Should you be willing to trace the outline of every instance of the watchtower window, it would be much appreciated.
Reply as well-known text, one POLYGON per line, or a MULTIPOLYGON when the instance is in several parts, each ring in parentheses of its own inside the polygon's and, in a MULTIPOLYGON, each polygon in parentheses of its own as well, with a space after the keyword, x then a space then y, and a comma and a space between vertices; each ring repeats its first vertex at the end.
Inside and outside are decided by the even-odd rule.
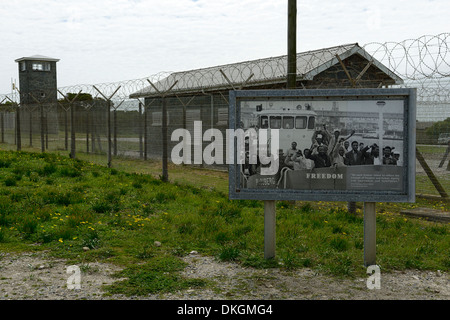
POLYGON ((26 69, 26 62, 25 61, 21 61, 20 64, 20 71, 25 71, 26 69))
POLYGON ((35 71, 50 71, 50 63, 46 62, 33 62, 32 65, 32 70, 35 71))

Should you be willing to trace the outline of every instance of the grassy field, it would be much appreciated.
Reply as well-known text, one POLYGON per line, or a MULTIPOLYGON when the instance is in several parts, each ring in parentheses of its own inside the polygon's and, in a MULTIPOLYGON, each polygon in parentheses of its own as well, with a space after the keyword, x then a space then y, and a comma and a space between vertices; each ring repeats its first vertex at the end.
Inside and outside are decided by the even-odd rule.
MULTIPOLYGON (((102 261, 117 264, 125 269, 116 276, 128 278, 106 288, 110 293, 141 294, 172 291, 190 287, 212 285, 202 280, 181 278, 179 272, 185 265, 180 258, 193 250, 205 255, 213 256, 222 261, 234 261, 243 265, 256 268, 278 267, 287 270, 308 267, 327 274, 346 277, 365 276, 363 264, 363 214, 359 203, 356 214, 348 214, 345 202, 277 202, 277 257, 266 261, 263 256, 264 246, 264 229, 263 206, 261 201, 230 201, 227 194, 228 178, 226 173, 208 170, 176 166, 169 168, 170 184, 159 180, 160 162, 114 159, 114 168, 97 165, 93 161, 77 160, 51 153, 0 151, 0 251, 14 252, 47 250, 56 256, 68 259, 68 263, 82 265, 92 261, 102 261)), ((377 203, 377 262, 383 270, 422 269, 450 271, 450 225, 407 218, 398 214, 401 209, 423 206, 449 211, 448 203, 420 200, 415 203, 377 203)))
MULTIPOLYGON (((227 172, 214 171, 210 170, 193 170, 185 166, 173 165, 169 164, 169 179, 173 182, 203 187, 208 186, 226 193, 228 192, 228 176, 227 172)), ((152 160, 134 159, 127 157, 119 157, 113 157, 112 163, 112 167, 130 173, 150 174, 158 179, 162 172, 161 161, 157 160, 152 160)), ((428 177, 424 174, 416 174, 416 194, 422 194, 436 196, 440 196, 438 191, 428 177)), ((78 145, 76 158, 97 164, 107 166, 107 158, 106 154, 86 153, 83 146, 78 145)), ((421 145, 417 148, 429 162, 430 159, 441 160, 446 150, 446 146, 429 146, 421 145)), ((435 173, 440 183, 445 190, 450 194, 450 172, 443 175, 435 173)), ((35 152, 40 152, 40 144, 36 143, 34 148, 27 145, 22 146, 22 151, 35 152)), ((69 152, 63 150, 63 146, 56 148, 50 148, 54 151, 46 151, 59 155, 68 156, 69 152)), ((4 150, 16 150, 16 146, 12 144, 1 144, 0 148, 4 150)))

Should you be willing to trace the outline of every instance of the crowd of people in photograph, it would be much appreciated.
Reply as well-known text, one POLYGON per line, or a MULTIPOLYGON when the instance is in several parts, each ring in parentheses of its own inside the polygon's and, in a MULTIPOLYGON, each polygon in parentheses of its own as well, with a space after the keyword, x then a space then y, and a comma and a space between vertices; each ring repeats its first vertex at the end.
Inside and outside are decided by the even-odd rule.
POLYGON ((357 140, 349 141, 351 137, 356 133, 353 131, 347 136, 341 136, 340 129, 335 129, 332 133, 328 131, 325 124, 322 130, 315 131, 312 141, 311 147, 303 150, 297 149, 297 143, 294 141, 289 149, 282 155, 281 164, 294 170, 318 168, 329 167, 340 167, 360 165, 400 165, 399 153, 389 146, 384 146, 381 156, 378 144, 364 145, 364 142, 358 142, 357 140))
MULTIPOLYGON (((297 142, 293 141, 290 148, 285 151, 279 149, 279 172, 286 167, 293 170, 333 167, 337 168, 344 167, 362 165, 402 165, 399 156, 401 155, 393 147, 385 146, 380 154, 379 146, 375 143, 370 145, 366 145, 361 141, 350 139, 354 136, 355 130, 346 136, 341 136, 341 131, 337 128, 331 133, 327 129, 325 124, 322 130, 316 130, 311 139, 311 147, 302 150, 297 147, 297 142)), ((246 145, 245 160, 243 167, 244 172, 250 176, 259 173, 261 164, 256 154, 250 160, 249 144, 249 140, 246 136, 245 145, 246 145)))

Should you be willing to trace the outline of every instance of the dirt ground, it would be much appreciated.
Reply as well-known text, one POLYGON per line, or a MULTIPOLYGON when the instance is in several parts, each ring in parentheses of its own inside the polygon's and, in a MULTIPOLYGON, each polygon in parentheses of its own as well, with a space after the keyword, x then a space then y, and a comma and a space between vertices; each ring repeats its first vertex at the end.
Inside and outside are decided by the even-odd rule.
POLYGON ((102 286, 119 280, 111 277, 112 273, 118 270, 116 266, 100 263, 92 263, 80 266, 80 289, 68 289, 68 279, 74 274, 67 272, 67 263, 62 260, 51 259, 42 254, 0 254, 0 300, 161 300, 320 300, 450 300, 450 278, 448 274, 440 271, 420 271, 414 270, 390 273, 380 273, 380 288, 369 289, 367 285, 369 277, 343 280, 318 274, 309 268, 291 272, 277 269, 258 270, 250 268, 244 268, 238 264, 219 262, 210 257, 205 257, 193 252, 183 259, 189 263, 182 274, 187 277, 201 278, 210 280, 212 284, 206 289, 189 289, 179 292, 151 295, 144 297, 129 297, 120 295, 104 296, 102 286))

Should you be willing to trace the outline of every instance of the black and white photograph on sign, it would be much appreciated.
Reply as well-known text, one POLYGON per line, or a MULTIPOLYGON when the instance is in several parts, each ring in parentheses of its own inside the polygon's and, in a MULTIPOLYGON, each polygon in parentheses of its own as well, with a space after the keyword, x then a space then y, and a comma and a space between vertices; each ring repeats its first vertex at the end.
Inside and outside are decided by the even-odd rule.
MULTIPOLYGON (((261 129, 267 129, 268 145, 274 143, 275 131, 278 136, 278 170, 270 175, 261 173, 262 165, 260 161, 248 161, 240 168, 240 185, 242 189, 322 190, 336 190, 389 191, 400 192, 405 188, 403 179, 405 158, 404 137, 404 99, 392 100, 345 100, 341 99, 327 100, 296 100, 251 99, 240 101, 240 126, 246 133, 250 128, 260 133, 261 129)), ((251 159, 252 139, 246 139, 246 158, 251 159)))

